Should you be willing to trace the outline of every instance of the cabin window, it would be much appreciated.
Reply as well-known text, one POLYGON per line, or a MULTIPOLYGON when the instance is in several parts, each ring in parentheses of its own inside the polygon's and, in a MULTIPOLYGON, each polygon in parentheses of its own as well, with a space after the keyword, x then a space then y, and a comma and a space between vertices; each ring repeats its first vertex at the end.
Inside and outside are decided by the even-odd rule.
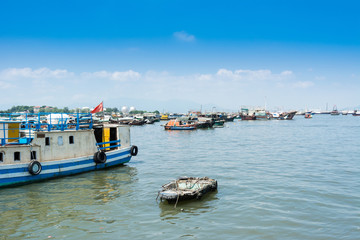
POLYGON ((32 160, 36 160, 37 159, 36 156, 36 151, 31 151, 31 152, 30 156, 31 154, 30 159, 32 160))
POLYGON ((20 157, 20 152, 14 152, 14 161, 20 161, 21 160, 20 157))
POLYGON ((63 137, 62 136, 58 136, 58 145, 61 146, 63 145, 63 137))
POLYGON ((3 162, 4 160, 4 153, 2 152, 0 152, 0 162, 3 162))
POLYGON ((50 139, 51 138, 47 137, 45 139, 45 145, 48 146, 50 145, 50 139))
POLYGON ((74 144, 74 136, 69 136, 69 144, 74 144))

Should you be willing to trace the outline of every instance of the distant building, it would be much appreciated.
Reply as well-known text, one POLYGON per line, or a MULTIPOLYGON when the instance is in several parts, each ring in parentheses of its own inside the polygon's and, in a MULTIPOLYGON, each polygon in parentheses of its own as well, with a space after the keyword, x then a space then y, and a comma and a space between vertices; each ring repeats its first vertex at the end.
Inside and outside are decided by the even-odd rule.
POLYGON ((36 113, 39 113, 41 107, 39 106, 34 106, 33 110, 35 114, 36 113))

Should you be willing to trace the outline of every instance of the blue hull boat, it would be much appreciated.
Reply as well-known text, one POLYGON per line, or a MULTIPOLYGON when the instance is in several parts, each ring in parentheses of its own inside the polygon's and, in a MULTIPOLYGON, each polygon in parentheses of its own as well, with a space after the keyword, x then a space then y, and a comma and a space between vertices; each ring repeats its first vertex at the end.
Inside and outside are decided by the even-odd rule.
POLYGON ((194 130, 197 128, 193 127, 187 127, 173 126, 174 127, 169 127, 169 130, 194 130))
POLYGON ((139 149, 135 146, 130 144, 130 127, 104 123, 93 123, 91 115, 87 116, 58 114, 57 117, 53 116, 46 120, 39 114, 36 120, 28 121, 27 115, 25 120, 19 121, 9 116, 6 120, 3 116, 0 122, 0 187, 6 187, 25 184, 60 177, 121 165, 130 161, 132 157, 137 155, 139 149))

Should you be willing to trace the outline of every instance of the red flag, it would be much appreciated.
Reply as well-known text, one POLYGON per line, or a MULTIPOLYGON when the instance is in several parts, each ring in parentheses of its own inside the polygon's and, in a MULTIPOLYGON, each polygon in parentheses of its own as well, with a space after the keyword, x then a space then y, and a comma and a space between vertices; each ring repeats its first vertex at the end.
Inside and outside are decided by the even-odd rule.
POLYGON ((102 112, 103 110, 103 103, 102 101, 99 105, 94 108, 91 112, 91 114, 99 112, 102 112))

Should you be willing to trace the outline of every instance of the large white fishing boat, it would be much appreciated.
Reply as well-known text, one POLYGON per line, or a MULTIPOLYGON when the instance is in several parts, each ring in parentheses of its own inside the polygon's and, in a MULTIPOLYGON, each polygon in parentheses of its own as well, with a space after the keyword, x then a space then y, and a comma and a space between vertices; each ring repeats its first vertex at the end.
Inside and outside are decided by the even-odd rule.
POLYGON ((19 119, 19 115, 9 114, 1 116, 0 125, 0 187, 19 185, 47 179, 69 175, 101 169, 126 163, 130 161, 131 157, 137 155, 138 148, 130 144, 130 130, 129 126, 122 126, 117 124, 99 123, 94 123, 91 114, 60 114, 41 113, 34 115, 26 114, 19 119))

